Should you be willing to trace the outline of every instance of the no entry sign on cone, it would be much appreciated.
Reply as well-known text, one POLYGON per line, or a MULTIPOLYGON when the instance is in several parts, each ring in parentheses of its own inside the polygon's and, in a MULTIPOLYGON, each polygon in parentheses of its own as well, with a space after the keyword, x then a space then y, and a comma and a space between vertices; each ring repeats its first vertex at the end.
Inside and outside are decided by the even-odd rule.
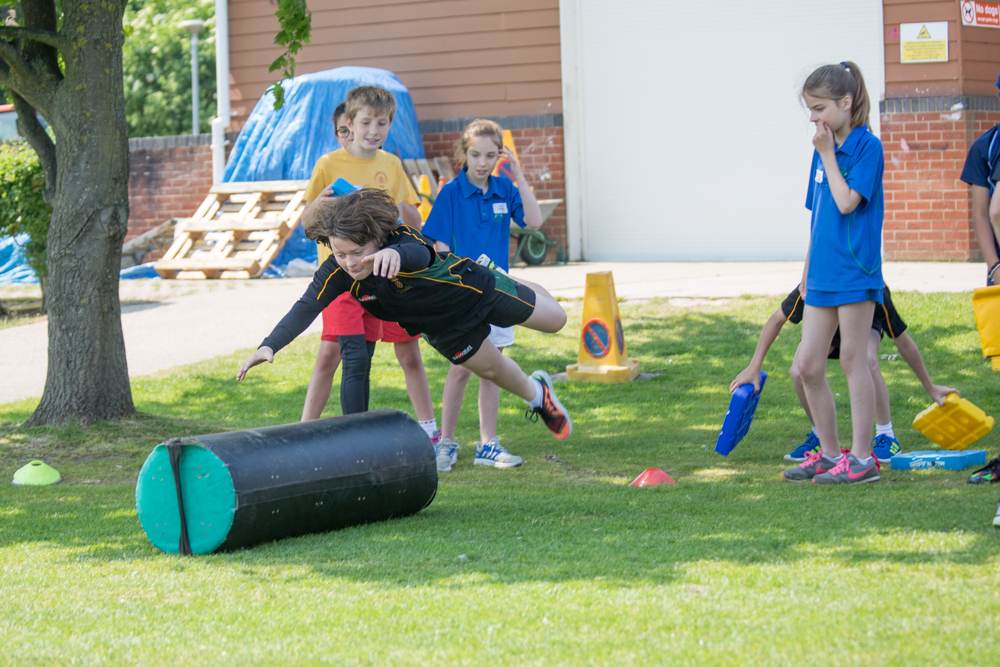
POLYGON ((639 364, 628 357, 611 271, 587 273, 583 310, 583 315, 578 363, 567 366, 567 378, 573 381, 586 381, 606 383, 624 383, 635 379, 639 373, 639 364))

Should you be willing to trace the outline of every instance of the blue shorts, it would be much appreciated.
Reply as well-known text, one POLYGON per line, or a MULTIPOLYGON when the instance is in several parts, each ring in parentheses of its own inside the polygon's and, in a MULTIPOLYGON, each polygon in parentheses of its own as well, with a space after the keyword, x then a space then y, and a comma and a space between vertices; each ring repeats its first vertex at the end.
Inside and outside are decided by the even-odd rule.
POLYGON ((854 303, 869 301, 879 304, 883 304, 883 291, 880 289, 844 291, 835 292, 807 289, 805 301, 806 305, 817 307, 834 307, 854 303))

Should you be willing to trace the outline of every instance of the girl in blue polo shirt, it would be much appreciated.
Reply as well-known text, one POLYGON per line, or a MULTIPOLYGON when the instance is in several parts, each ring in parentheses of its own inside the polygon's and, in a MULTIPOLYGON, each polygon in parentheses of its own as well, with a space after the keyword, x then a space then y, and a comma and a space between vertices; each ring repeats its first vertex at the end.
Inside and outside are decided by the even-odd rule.
MULTIPOLYGON (((478 119, 466 126, 456 147, 456 157, 464 166, 459 175, 441 189, 422 231, 425 236, 435 240, 435 250, 472 258, 487 255, 499 269, 508 270, 510 227, 512 221, 522 227, 536 229, 542 225, 541 211, 534 195, 512 154, 503 147, 501 127, 493 121, 478 119), (508 160, 517 184, 503 176, 491 176, 500 157, 508 160)), ((521 457, 508 453, 496 436, 500 390, 498 386, 481 378, 479 392, 480 441, 473 464, 506 468, 522 465, 521 457)), ((459 446, 455 441, 455 432, 466 386, 472 372, 462 365, 452 364, 443 390, 442 435, 437 458, 438 471, 449 471, 456 462, 459 446)), ((501 352, 514 341, 513 327, 502 328, 491 325, 490 339, 501 352)))
POLYGON ((795 361, 801 371, 806 397, 814 418, 822 452, 810 455, 800 465, 783 472, 786 481, 812 481, 817 484, 862 483, 880 480, 877 462, 872 455, 870 438, 874 422, 874 386, 867 364, 867 344, 875 305, 882 302, 881 247, 884 204, 882 182, 884 163, 882 144, 868 129, 870 101, 860 69, 851 61, 817 68, 805 81, 802 94, 816 128, 806 206, 812 213, 810 244, 803 275, 804 314, 802 322, 802 338, 795 361), (834 400, 826 375, 826 358, 832 338, 839 325, 841 336, 840 360, 849 384, 853 432, 851 452, 840 450, 834 400))

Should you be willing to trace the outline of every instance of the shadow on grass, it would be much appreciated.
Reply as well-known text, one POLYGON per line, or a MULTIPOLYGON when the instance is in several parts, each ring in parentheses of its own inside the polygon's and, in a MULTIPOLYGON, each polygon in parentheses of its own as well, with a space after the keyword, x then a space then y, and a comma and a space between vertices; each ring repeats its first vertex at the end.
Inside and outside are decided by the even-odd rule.
POLYGON ((287 568, 300 568, 325 577, 362 582, 381 581, 390 585, 438 585, 459 574, 499 583, 604 579, 610 585, 631 585, 639 582, 666 583, 681 575, 687 563, 713 561, 743 565, 763 564, 788 565, 816 557, 849 565, 873 562, 912 564, 979 564, 995 555, 997 539, 982 519, 970 516, 967 499, 956 495, 936 499, 933 513, 922 508, 920 488, 891 493, 885 488, 821 491, 775 483, 737 484, 727 482, 654 489, 585 487, 445 486, 431 507, 412 517, 279 541, 242 551, 185 559, 161 554, 148 543, 135 518, 130 495, 117 486, 94 489, 49 489, 28 499, 4 491, 0 507, 5 522, 0 547, 47 541, 72 550, 65 558, 77 562, 106 562, 156 559, 229 570, 238 565, 253 578, 266 579, 287 568), (804 502, 823 506, 803 512, 804 502), (872 538, 889 544, 870 545, 872 538))

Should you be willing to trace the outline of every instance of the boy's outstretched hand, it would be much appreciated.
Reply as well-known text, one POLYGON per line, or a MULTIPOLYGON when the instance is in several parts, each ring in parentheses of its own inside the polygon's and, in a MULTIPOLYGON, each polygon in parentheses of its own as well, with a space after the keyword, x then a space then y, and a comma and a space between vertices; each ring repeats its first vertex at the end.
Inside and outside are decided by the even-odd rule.
POLYGON ((731 384, 730 391, 733 392, 739 387, 745 384, 752 384, 754 388, 754 393, 760 392, 760 369, 751 366, 741 371, 731 384))
POLYGON ((400 270, 401 260, 399 253, 395 249, 389 248, 385 248, 372 255, 364 257, 361 261, 367 263, 372 262, 372 275, 384 277, 390 279, 396 277, 400 270))
POLYGON ((949 393, 956 393, 961 399, 961 395, 958 389, 953 388, 940 385, 932 385, 928 392, 931 398, 940 406, 944 406, 946 397, 949 393))
POLYGON ((273 353, 272 349, 266 346, 262 346, 252 353, 239 369, 237 376, 237 381, 243 380, 250 369, 255 366, 264 362, 273 363, 273 353))

